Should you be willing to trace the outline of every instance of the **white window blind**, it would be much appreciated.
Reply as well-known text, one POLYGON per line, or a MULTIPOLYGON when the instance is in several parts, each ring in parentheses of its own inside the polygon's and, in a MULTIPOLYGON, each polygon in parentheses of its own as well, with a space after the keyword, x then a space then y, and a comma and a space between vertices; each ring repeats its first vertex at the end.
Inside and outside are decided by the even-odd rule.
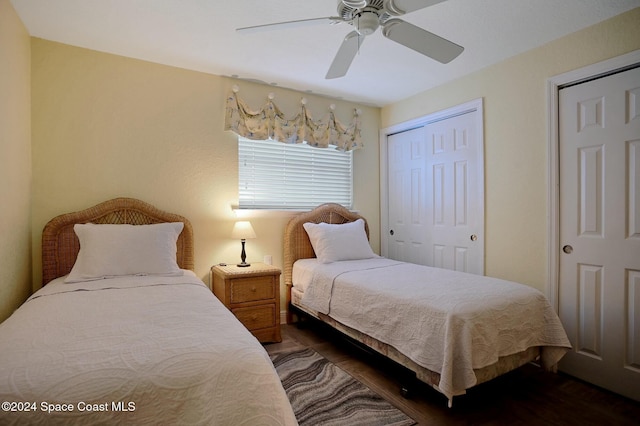
POLYGON ((271 140, 255 141, 239 137, 238 153, 239 159, 239 207, 249 209, 311 209, 325 202, 336 202, 348 208, 352 208, 352 151, 344 152, 331 148, 314 148, 304 144, 287 144, 271 140))

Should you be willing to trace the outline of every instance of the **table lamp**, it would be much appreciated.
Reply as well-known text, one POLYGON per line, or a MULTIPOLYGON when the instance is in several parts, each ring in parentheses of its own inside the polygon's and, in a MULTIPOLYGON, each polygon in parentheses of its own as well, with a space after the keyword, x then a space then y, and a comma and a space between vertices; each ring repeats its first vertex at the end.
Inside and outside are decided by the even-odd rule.
POLYGON ((255 238, 257 237, 249 221, 237 221, 234 226, 232 233, 232 238, 237 239, 241 239, 242 248, 241 255, 241 263, 237 264, 238 267, 247 267, 251 265, 245 262, 246 259, 245 244, 246 239, 255 238))

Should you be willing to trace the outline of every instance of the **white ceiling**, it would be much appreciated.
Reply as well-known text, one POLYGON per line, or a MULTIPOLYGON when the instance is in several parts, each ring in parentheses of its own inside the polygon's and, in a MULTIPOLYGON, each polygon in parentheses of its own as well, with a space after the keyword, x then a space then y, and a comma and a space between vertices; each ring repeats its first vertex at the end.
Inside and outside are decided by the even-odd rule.
POLYGON ((450 0, 407 14, 401 18, 465 47, 465 51, 450 63, 443 65, 383 37, 380 30, 366 38, 347 75, 339 79, 325 80, 324 76, 345 35, 354 28, 347 24, 330 25, 323 23, 308 27, 291 28, 251 34, 236 33, 235 28, 299 19, 336 16, 337 0, 10 0, 32 36, 91 49, 219 75, 232 76, 372 105, 383 106, 439 85, 629 10, 640 6, 640 0, 450 0))

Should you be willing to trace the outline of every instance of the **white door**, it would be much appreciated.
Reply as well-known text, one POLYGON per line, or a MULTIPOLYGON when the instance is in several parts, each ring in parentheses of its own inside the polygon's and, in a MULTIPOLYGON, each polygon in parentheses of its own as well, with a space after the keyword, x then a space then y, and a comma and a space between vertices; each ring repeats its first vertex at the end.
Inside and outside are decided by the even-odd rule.
POLYGON ((468 113, 427 125, 428 157, 427 167, 428 171, 427 198, 431 204, 427 212, 427 220, 432 226, 427 238, 428 256, 432 266, 484 275, 483 202, 484 182, 478 169, 481 165, 477 162, 478 148, 476 137, 474 113, 468 113))
POLYGON ((427 123, 423 127, 388 136, 387 141, 388 172, 388 228, 387 257, 410 262, 479 274, 484 274, 484 178, 481 131, 477 125, 482 111, 473 110, 427 123))
POLYGON ((574 348, 560 363, 561 370, 587 381, 640 401, 640 67, 627 71, 562 89, 559 94, 560 223, 559 314, 574 348))
POLYGON ((426 182, 427 152, 426 134, 424 126, 388 136, 388 153, 387 157, 388 165, 388 199, 389 225, 387 257, 412 263, 429 265, 425 241, 430 230, 426 222, 427 213, 426 182))

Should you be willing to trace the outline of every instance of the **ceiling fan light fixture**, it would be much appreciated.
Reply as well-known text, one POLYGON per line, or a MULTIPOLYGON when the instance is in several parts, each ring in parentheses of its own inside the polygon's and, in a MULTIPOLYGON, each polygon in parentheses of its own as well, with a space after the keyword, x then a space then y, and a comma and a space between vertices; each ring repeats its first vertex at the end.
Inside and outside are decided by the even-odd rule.
POLYGON ((372 11, 363 11, 362 13, 358 14, 355 21, 355 25, 357 32, 361 35, 365 36, 374 33, 379 26, 379 18, 378 14, 372 11))
POLYGON ((350 7, 354 9, 359 9, 363 8, 367 5, 367 1, 365 0, 342 0, 342 3, 346 6, 350 7))

